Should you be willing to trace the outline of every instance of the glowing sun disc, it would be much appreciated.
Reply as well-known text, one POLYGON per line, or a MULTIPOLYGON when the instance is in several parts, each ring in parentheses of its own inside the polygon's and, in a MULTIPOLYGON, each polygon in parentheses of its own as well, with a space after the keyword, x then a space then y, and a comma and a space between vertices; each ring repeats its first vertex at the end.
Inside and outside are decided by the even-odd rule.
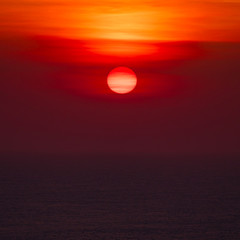
POLYGON ((107 78, 107 83, 110 89, 114 92, 120 94, 125 94, 131 92, 136 86, 137 82, 137 78, 135 73, 130 69, 126 67, 117 67, 110 72, 107 78))

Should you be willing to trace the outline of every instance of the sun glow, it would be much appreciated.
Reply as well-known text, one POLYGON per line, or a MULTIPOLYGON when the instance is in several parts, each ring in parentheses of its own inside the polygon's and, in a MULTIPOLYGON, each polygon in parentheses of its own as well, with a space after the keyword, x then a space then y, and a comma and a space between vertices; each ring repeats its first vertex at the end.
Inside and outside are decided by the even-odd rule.
POLYGON ((156 23, 156 13, 153 11, 129 11, 127 12, 107 12, 103 13, 97 12, 86 17, 88 18, 88 24, 89 25, 85 26, 86 32, 86 37, 96 39, 124 40, 156 40, 158 36, 155 36, 156 28, 155 21, 156 23))
POLYGON ((111 90, 116 93, 121 94, 125 94, 131 92, 136 86, 137 82, 137 78, 135 74, 131 69, 124 67, 120 67, 113 69, 109 74, 107 80, 108 85, 111 90))

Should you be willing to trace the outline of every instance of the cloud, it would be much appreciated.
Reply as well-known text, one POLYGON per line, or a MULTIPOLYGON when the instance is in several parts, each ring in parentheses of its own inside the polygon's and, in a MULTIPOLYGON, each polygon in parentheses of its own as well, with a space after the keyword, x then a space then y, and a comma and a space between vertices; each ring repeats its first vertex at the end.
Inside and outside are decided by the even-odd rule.
POLYGON ((175 0, 167 1, 128 1, 124 0, 120 1, 79 1, 50 0, 40 1, 31 0, 19 1, 7 1, 5 0, 1 2, 1 15, 0 20, 1 34, 13 33, 54 35, 72 38, 97 39, 153 40, 198 40, 239 41, 240 37, 238 32, 238 27, 240 23, 240 18, 238 13, 240 6, 240 1, 193 1, 187 0, 179 2, 175 0))

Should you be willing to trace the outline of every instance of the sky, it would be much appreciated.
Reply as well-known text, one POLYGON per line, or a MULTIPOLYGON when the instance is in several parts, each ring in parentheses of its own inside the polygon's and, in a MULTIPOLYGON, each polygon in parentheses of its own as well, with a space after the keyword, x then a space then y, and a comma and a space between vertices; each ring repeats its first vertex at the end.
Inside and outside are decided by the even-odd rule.
POLYGON ((106 0, 100 1, 72 0, 68 1, 64 0, 1 0, 0 3, 1 12, 0 23, 1 34, 28 34, 55 35, 68 38, 87 39, 102 39, 156 41, 176 41, 183 40, 206 41, 240 41, 240 35, 239 31, 240 20, 239 12, 240 6, 240 0, 184 0, 180 1, 176 0, 163 1, 143 0, 106 0))
POLYGON ((0 0, 1 15, 0 20, 0 86, 0 153, 95 154, 178 155, 239 155, 240 132, 239 128, 240 116, 239 108, 240 98, 240 46, 239 15, 240 1, 207 1, 175 1, 104 1, 24 0, 0 0), (136 74, 138 81, 136 89, 132 92, 123 96, 111 92, 107 85, 107 75, 114 67, 125 66, 131 68, 136 74))

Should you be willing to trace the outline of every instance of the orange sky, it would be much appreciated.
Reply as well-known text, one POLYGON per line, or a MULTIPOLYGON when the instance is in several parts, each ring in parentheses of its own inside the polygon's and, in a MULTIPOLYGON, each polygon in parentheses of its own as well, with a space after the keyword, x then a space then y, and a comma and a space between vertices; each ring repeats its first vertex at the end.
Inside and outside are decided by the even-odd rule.
POLYGON ((209 41, 240 41, 240 0, 170 0, 166 1, 144 0, 102 0, 104 1, 88 0, 0 0, 0 28, 1 35, 13 34, 30 34, 51 35, 81 39, 138 40, 157 41, 186 40, 209 41))

